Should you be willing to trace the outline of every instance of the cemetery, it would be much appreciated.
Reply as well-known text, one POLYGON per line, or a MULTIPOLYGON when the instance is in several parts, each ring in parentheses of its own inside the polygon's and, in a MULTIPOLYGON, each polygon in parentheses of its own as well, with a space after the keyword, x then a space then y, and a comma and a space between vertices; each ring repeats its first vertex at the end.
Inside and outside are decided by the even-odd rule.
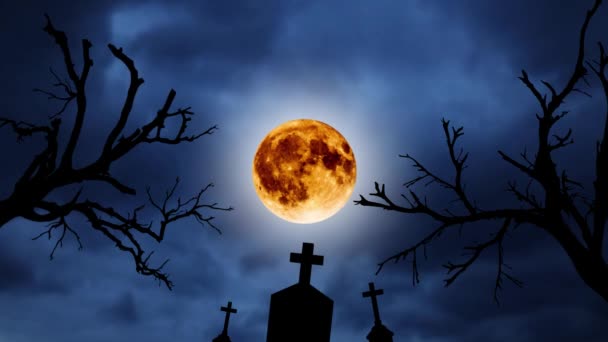
MULTIPOLYGON (((311 285, 312 265, 323 266, 324 256, 314 255, 314 243, 303 243, 301 253, 290 253, 290 262, 300 264, 299 278, 297 283, 271 295, 270 301, 266 342, 330 342, 333 311, 333 300, 311 285)), ((362 297, 371 299, 374 320, 370 332, 366 337, 369 342, 393 342, 393 333, 381 322, 380 313, 377 297, 384 294, 383 289, 376 289, 374 283, 370 282, 368 286, 369 290, 362 293, 362 297)), ((237 310, 229 300, 227 306, 219 308, 225 315, 223 330, 212 342, 232 342, 228 333, 228 328, 231 314, 236 314, 237 310)))

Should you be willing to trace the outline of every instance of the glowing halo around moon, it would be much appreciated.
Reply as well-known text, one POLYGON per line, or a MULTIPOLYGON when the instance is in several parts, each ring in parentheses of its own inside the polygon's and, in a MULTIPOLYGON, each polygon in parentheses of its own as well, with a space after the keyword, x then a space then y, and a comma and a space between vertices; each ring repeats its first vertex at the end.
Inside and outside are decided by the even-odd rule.
POLYGON ((313 223, 322 221, 334 215, 345 205, 353 191, 356 179, 356 163, 352 149, 344 137, 335 129, 329 125, 319 121, 308 119, 299 119, 286 122, 272 129, 258 146, 253 162, 253 183, 258 196, 267 209, 280 218, 295 223, 313 223))

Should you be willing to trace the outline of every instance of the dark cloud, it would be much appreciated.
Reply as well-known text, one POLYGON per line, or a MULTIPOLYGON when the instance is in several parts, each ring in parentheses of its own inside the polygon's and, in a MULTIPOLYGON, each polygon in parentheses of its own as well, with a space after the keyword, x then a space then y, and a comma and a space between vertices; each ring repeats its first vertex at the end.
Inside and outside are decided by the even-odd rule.
POLYGON ((280 260, 275 255, 261 251, 254 252, 248 253, 242 256, 239 261, 240 269, 244 274, 256 273, 267 270, 270 270, 274 268, 279 264, 280 260))
POLYGON ((132 292, 125 292, 112 303, 106 307, 99 310, 99 314, 111 323, 124 324, 135 324, 139 319, 136 301, 132 292))
POLYGON ((275 38, 279 31, 284 17, 285 7, 280 1, 265 2, 263 5, 244 2, 229 5, 217 4, 211 0, 202 2, 185 4, 169 4, 158 2, 145 3, 134 7, 127 5, 118 7, 111 17, 112 28, 117 40, 125 40, 117 43, 125 46, 130 56, 139 61, 142 71, 149 75, 156 73, 186 80, 196 86, 206 86, 213 92, 228 85, 237 86, 242 85, 255 65, 261 63, 271 52, 275 38), (156 18, 157 24, 152 24, 147 18, 156 18))
POLYGON ((25 294, 34 295, 57 294, 64 295, 68 294, 72 289, 69 283, 58 275, 54 273, 52 269, 45 269, 32 257, 28 257, 26 253, 28 249, 22 250, 17 250, 5 244, 3 242, 0 246, 0 292, 12 294, 25 294))
POLYGON ((4 291, 9 290, 17 290, 32 286, 34 282, 34 275, 30 266, 23 260, 14 255, 9 255, 2 249, 0 256, 0 273, 2 276, 0 279, 0 289, 4 291))
POLYGON ((246 64, 258 61, 269 53, 278 25, 281 21, 280 3, 275 1, 262 5, 246 3, 239 5, 227 5, 210 2, 202 2, 200 7, 191 8, 187 9, 189 17, 180 22, 170 23, 166 27, 152 28, 141 35, 133 47, 136 51, 140 50, 151 57, 151 62, 166 64, 187 65, 193 62, 207 62, 212 61, 241 67, 246 64), (188 34, 193 31, 199 33, 195 35, 188 34))
MULTIPOLYGON (((209 245, 214 244, 213 240, 211 240, 200 246, 185 245, 181 244, 172 246, 165 254, 171 254, 170 250, 183 250, 172 257, 170 273, 176 284, 175 293, 180 296, 191 297, 206 295, 213 293, 218 295, 225 292, 225 286, 227 281, 224 269, 227 267, 225 261, 209 252, 209 245)), ((194 231, 190 234, 201 234, 200 229, 193 229, 194 231)), ((175 236, 176 241, 179 236, 175 236)))
MULTIPOLYGON (((502 6, 493 6, 486 2, 472 0, 454 4, 441 4, 443 10, 450 15, 445 19, 456 21, 477 37, 477 58, 481 58, 485 51, 499 50, 510 60, 511 64, 538 72, 544 75, 557 71, 571 72, 571 66, 576 57, 579 33, 587 11, 593 4, 593 1, 568 1, 557 4, 551 1, 536 1, 532 3, 522 0, 510 1, 502 6), (516 21, 518 25, 511 25, 516 21)), ((595 19, 590 27, 588 45, 595 49, 594 43, 599 39, 606 39, 600 35, 606 29, 606 22, 600 19, 606 15, 606 9, 602 8, 597 14, 595 19)), ((440 3, 428 3, 437 9, 440 3)))

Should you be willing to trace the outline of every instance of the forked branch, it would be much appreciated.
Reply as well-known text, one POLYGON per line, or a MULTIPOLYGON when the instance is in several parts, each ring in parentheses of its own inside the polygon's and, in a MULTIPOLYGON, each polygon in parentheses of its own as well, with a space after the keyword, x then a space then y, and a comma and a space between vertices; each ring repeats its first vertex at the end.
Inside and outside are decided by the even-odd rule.
POLYGON ((38 239, 43 236, 52 238, 54 233, 60 232, 50 255, 52 259, 57 249, 62 246, 66 236, 74 235, 81 250, 82 245, 78 232, 67 222, 71 214, 82 214, 94 229, 100 232, 121 250, 132 255, 138 273, 152 276, 171 289, 173 285, 163 268, 168 260, 157 266, 151 266, 151 253, 144 252, 141 242, 141 238, 150 238, 160 243, 164 238, 169 225, 190 218, 219 232, 219 228, 214 224, 212 211, 231 211, 232 207, 224 207, 207 200, 207 192, 213 184, 206 185, 195 195, 183 201, 175 193, 179 180, 161 201, 154 200, 148 187, 147 192, 150 207, 157 209, 160 220, 157 225, 141 217, 144 206, 137 207, 130 213, 122 214, 110 205, 91 199, 81 200, 79 190, 67 204, 48 199, 55 190, 76 184, 86 185, 92 182, 100 182, 125 195, 136 195, 136 189, 115 177, 109 172, 112 164, 143 144, 165 144, 176 145, 195 141, 203 136, 212 134, 218 129, 216 125, 194 134, 188 132, 188 126, 194 114, 190 107, 172 109, 176 93, 174 89, 170 90, 164 103, 151 120, 125 136, 124 130, 133 108, 139 86, 143 83, 133 60, 126 55, 122 50, 109 43, 108 47, 113 56, 125 65, 130 76, 130 82, 125 99, 117 119, 103 145, 103 149, 94 161, 77 169, 72 166, 73 158, 81 136, 87 108, 86 82, 93 63, 90 54, 91 44, 87 39, 82 39, 82 69, 77 72, 66 34, 55 27, 48 15, 44 31, 53 39, 61 51, 68 79, 63 81, 51 68, 51 73, 56 81, 53 85, 59 92, 38 89, 34 91, 45 94, 52 100, 62 101, 63 105, 57 113, 51 115, 49 125, 37 125, 7 118, 0 118, 0 127, 9 127, 16 133, 18 141, 35 134, 42 134, 46 140, 46 146, 34 157, 17 182, 11 195, 0 201, 0 228, 17 216, 36 222, 48 223, 46 230, 33 238, 38 239), (59 149, 58 138, 61 122, 61 116, 75 99, 76 105, 74 123, 63 151, 59 149), (177 128, 174 133, 165 127, 174 127, 172 120, 176 120, 177 128))

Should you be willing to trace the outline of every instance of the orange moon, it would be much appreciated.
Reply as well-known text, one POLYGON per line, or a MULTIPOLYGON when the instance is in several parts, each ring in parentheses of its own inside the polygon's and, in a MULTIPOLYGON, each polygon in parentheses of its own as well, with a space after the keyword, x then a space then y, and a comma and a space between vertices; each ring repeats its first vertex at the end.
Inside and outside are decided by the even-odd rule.
POLYGON ((286 122, 271 130, 258 146, 253 163, 253 183, 258 196, 264 205, 274 214, 281 218, 294 223, 313 223, 322 221, 334 215, 345 205, 353 191, 356 179, 356 163, 352 149, 344 137, 335 129, 329 125, 319 121, 307 119, 299 119, 286 122))

